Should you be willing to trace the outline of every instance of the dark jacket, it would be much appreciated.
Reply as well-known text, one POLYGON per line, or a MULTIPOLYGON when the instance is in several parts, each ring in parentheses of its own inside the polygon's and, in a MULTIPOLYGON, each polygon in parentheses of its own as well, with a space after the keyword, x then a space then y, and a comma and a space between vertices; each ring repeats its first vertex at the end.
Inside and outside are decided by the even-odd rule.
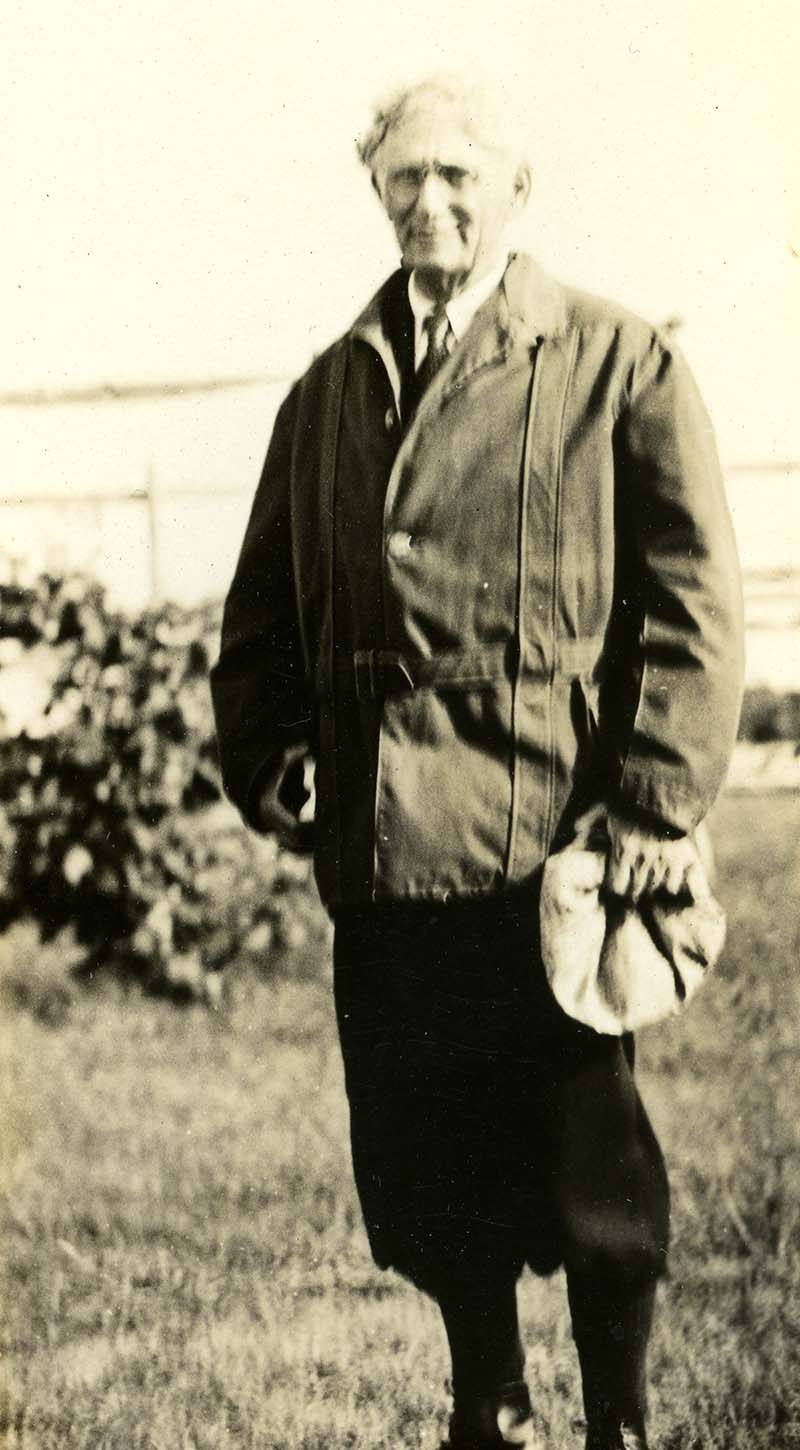
POLYGON ((327 904, 491 894, 527 878, 542 861, 561 822, 593 795, 682 833, 703 818, 721 785, 735 734, 742 680, 741 598, 736 553, 711 426, 690 373, 671 342, 625 310, 557 284, 525 256, 516 256, 402 431, 401 368, 410 333, 403 273, 390 278, 349 332, 314 362, 280 409, 225 611, 220 658, 211 677, 225 788, 254 826, 259 787, 292 742, 306 740, 317 761, 316 868, 327 904))

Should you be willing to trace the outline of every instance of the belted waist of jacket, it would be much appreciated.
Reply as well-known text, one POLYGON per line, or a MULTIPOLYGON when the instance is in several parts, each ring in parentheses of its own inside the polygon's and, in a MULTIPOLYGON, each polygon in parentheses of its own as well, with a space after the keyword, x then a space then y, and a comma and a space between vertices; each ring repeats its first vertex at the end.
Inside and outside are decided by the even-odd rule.
MULTIPOLYGON (((548 681, 552 675, 569 679, 584 678, 589 684, 598 682, 600 657, 604 640, 600 637, 587 640, 564 640, 557 642, 549 662, 542 649, 511 639, 504 643, 468 651, 453 651, 434 656, 414 655, 386 649, 362 649, 345 658, 336 658, 335 684, 345 693, 350 686, 358 698, 380 699, 409 691, 433 687, 445 690, 478 689, 500 679, 511 679, 518 675, 522 681, 548 681)), ((317 672, 317 694, 323 701, 332 694, 335 682, 329 661, 324 661, 317 672)))
POLYGON ((404 274, 390 278, 349 332, 313 363, 280 409, 225 612, 220 657, 211 678, 225 787, 253 825, 259 789, 289 747, 306 740, 316 760, 316 869, 327 904, 492 894, 525 880, 539 867, 562 823, 593 796, 677 831, 690 830, 705 815, 723 780, 738 721, 742 672, 741 598, 736 552, 710 423, 688 369, 672 344, 631 313, 555 283, 527 257, 517 256, 410 418, 403 417, 402 361, 409 328, 404 274))

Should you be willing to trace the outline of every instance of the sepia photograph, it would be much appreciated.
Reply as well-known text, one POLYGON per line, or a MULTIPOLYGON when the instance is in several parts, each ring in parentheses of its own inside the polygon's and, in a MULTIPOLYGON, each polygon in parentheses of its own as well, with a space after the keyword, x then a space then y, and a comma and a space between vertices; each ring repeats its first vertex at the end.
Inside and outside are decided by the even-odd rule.
POLYGON ((273 0, 41 0, 1 16, 5 284, 0 365, 0 1447, 19 1450, 800 1450, 800 110, 800 20, 788 0, 561 6, 550 0, 279 7, 273 0))

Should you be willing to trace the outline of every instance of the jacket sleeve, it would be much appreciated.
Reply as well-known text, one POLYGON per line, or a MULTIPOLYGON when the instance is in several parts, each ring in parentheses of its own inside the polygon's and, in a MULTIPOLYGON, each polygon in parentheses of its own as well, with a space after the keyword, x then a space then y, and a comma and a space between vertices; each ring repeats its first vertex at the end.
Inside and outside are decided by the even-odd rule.
POLYGON ((219 659, 211 671, 211 687, 224 789, 250 826, 259 829, 258 797, 263 783, 279 772, 293 745, 310 741, 312 713, 308 696, 293 573, 289 486, 292 443, 297 393, 293 389, 279 411, 235 572, 224 606, 219 659))
POLYGON ((616 425, 615 444, 619 536, 627 540, 628 560, 622 572, 626 609, 633 607, 634 637, 631 706, 619 743, 617 790, 611 801, 621 811, 639 815, 674 833, 691 831, 707 813, 723 782, 736 734, 743 682, 743 630, 740 574, 735 541, 711 424, 689 369, 680 355, 654 334, 632 373, 630 393, 616 425))

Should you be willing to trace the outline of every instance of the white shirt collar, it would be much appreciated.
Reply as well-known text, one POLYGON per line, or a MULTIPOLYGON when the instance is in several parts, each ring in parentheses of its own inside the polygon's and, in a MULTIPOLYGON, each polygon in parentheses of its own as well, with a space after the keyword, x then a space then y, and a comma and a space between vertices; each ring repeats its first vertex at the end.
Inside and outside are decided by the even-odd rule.
MULTIPOLYGON (((446 305, 446 312, 456 342, 464 335, 478 310, 500 283, 508 263, 508 257, 504 254, 502 259, 476 282, 453 297, 446 305)), ((435 303, 421 291, 414 272, 409 276, 408 295, 414 319, 415 347, 415 367, 419 367, 427 351, 428 337, 425 328, 425 321, 435 308, 435 303)))

